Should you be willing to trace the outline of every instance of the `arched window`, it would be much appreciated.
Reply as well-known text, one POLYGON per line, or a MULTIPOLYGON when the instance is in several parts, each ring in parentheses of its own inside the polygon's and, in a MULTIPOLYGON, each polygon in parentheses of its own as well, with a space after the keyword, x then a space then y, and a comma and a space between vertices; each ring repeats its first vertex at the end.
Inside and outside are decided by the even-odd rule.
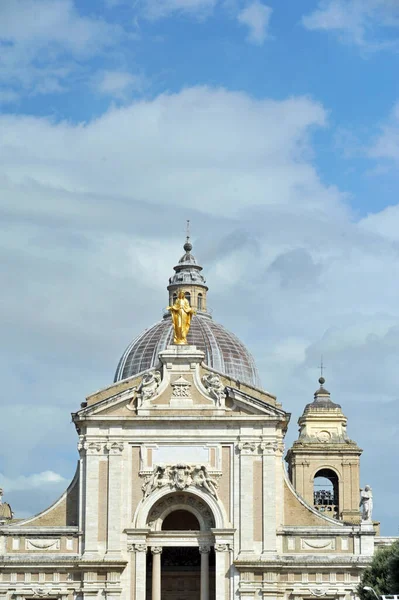
POLYGON ((191 294, 189 292, 185 292, 185 296, 188 301, 190 304, 191 306, 191 294))
POLYGON ((197 302, 198 310, 202 310, 203 306, 203 297, 201 293, 199 293, 198 296, 197 302))
POLYGON ((333 470, 327 468, 318 470, 314 477, 314 508, 333 518, 339 518, 339 497, 338 476, 333 470))
POLYGON ((173 304, 176 302, 177 298, 177 293, 173 293, 173 304))

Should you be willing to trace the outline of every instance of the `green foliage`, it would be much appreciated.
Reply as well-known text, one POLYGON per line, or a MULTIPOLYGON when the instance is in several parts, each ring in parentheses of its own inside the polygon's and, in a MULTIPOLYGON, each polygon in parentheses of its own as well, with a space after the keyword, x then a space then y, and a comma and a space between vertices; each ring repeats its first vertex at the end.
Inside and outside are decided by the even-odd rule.
POLYGON ((372 587, 378 595, 390 595, 395 594, 399 595, 399 540, 390 546, 384 547, 376 551, 371 564, 364 572, 360 583, 358 587, 358 594, 361 600, 376 600, 373 593, 362 589, 366 586, 372 587))
POLYGON ((391 589, 391 593, 399 595, 399 541, 392 544, 392 554, 389 561, 389 576, 388 581, 391 589))

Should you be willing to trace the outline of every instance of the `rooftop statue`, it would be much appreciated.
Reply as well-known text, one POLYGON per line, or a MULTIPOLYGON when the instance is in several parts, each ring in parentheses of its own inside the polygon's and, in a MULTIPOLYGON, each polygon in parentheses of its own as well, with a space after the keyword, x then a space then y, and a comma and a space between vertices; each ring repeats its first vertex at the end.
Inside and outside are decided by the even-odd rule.
POLYGON ((173 306, 168 306, 167 310, 171 312, 174 331, 174 344, 182 345, 187 344, 187 336, 190 328, 192 316, 196 311, 190 305, 185 295, 184 291, 180 290, 177 298, 173 306))
POLYGON ((365 490, 361 490, 360 497, 360 508, 362 511, 362 521, 371 521, 372 519, 373 499, 372 490, 370 486, 366 485, 364 489, 365 490))
POLYGON ((3 491, 2 487, 1 489, 0 487, 0 522, 4 523, 5 520, 11 520, 13 517, 13 513, 10 505, 9 504, 2 501, 3 491))

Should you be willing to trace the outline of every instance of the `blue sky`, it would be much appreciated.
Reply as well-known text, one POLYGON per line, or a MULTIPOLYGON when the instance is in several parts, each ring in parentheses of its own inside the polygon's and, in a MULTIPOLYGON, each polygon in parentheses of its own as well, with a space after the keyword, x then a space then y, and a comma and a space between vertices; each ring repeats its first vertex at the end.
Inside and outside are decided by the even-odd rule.
POLYGON ((296 437, 296 420, 316 387, 320 354, 325 356, 327 386, 349 417, 348 433, 363 447, 362 482, 374 486, 376 515, 386 535, 398 533, 399 488, 391 473, 397 471, 398 431, 399 267, 399 89, 399 6, 395 0, 317 0, 266 2, 247 0, 3 0, 0 4, 0 256, 4 265, 1 309, 4 341, 0 366, 5 392, 2 409, 10 418, 1 422, 0 482, 19 517, 38 511, 57 496, 72 476, 76 461, 76 437, 67 415, 78 408, 84 396, 110 382, 120 355, 130 339, 159 318, 166 303, 165 285, 182 248, 186 218, 191 218, 195 250, 206 271, 215 318, 239 335, 255 355, 263 383, 293 414, 287 444, 296 437), (18 440, 9 424, 17 421, 23 437, 18 440))

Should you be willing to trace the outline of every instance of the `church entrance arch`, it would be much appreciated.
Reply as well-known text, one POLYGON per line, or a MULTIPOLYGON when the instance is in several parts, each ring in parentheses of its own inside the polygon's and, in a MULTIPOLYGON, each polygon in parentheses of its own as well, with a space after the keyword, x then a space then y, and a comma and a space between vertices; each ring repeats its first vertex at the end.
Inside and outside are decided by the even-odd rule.
POLYGON ((148 512, 146 525, 150 528, 147 544, 150 548, 146 558, 146 599, 151 600, 185 600, 215 600, 215 569, 214 536, 211 530, 215 527, 215 518, 208 504, 199 496, 186 492, 172 492, 156 501, 148 512))

